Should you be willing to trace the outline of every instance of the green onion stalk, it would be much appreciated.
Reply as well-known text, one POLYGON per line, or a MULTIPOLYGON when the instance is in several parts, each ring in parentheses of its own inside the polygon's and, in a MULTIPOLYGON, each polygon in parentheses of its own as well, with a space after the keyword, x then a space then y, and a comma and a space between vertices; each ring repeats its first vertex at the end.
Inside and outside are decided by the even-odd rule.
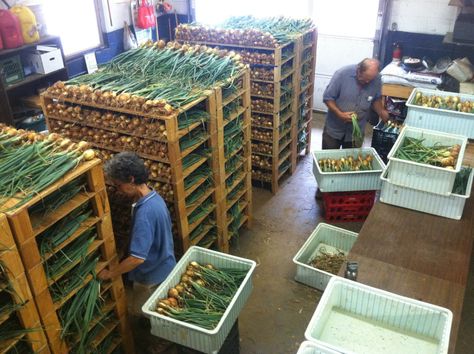
POLYGON ((51 253, 60 245, 67 240, 78 230, 82 223, 88 219, 91 216, 92 212, 88 203, 84 203, 84 204, 75 209, 65 217, 47 229, 38 236, 39 247, 41 256, 45 256, 46 254, 51 253))
POLYGON ((351 116, 353 128, 352 137, 352 142, 354 147, 361 146, 362 146, 363 140, 363 135, 360 128, 358 121, 358 117, 355 113, 351 115, 351 116))
POLYGON ((11 318, 8 320, 3 322, 0 326, 0 343, 4 343, 9 340, 17 338, 21 338, 27 334, 35 332, 40 330, 40 328, 23 328, 22 326, 16 318, 11 318))
POLYGON ((61 187, 55 192, 47 196, 33 206, 29 208, 30 215, 35 216, 44 216, 49 213, 54 212, 58 208, 65 203, 70 200, 81 191, 86 189, 85 184, 85 180, 77 179, 66 185, 61 187))
POLYGON ((197 245, 201 247, 208 248, 217 240, 217 231, 214 229, 212 229, 199 241, 197 245))
POLYGON ((188 217, 188 223, 191 224, 195 223, 196 221, 205 216, 208 215, 215 206, 215 205, 212 201, 212 196, 208 198, 191 213, 188 217))
POLYGON ((97 236, 94 229, 88 229, 72 242, 62 249, 58 251, 50 258, 46 261, 45 266, 46 274, 49 279, 53 279, 66 272, 70 266, 86 256, 89 247, 96 238, 97 236))
POLYGON ((65 274, 60 280, 50 286, 50 291, 54 302, 55 302, 65 297, 74 290, 81 286, 84 282, 88 276, 95 277, 95 271, 99 258, 98 254, 96 252, 86 257, 77 265, 72 269, 65 274))
POLYGON ((71 299, 65 304, 61 308, 59 312, 59 317, 62 325, 61 332, 61 338, 65 339, 70 345, 75 353, 82 354, 90 353, 92 340, 97 333, 94 329, 103 321, 104 314, 102 312, 104 301, 100 295, 100 281, 94 278, 71 299), (98 318, 98 324, 91 328, 93 322, 97 322, 98 318))

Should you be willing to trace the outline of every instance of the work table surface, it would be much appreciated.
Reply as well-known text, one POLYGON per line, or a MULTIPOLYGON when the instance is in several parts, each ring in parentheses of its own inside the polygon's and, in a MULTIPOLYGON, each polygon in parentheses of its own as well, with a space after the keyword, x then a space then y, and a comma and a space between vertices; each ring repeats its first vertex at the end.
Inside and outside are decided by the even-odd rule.
MULTIPOLYGON (((372 286, 398 294, 448 308, 453 312, 453 321, 451 333, 449 353, 454 353, 467 281, 474 236, 474 196, 466 201, 462 220, 454 220, 423 213, 378 202, 373 207, 359 234, 358 238, 348 255, 349 260, 359 262, 358 282, 372 286)), ((471 143, 466 151, 464 162, 474 167, 474 144, 471 143)), ((343 276, 343 270, 338 274, 343 276)))

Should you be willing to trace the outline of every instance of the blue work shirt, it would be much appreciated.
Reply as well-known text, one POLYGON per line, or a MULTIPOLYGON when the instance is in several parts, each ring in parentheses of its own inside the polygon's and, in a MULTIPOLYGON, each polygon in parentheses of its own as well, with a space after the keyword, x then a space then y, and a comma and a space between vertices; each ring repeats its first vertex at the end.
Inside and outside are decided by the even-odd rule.
POLYGON ((130 246, 130 254, 131 256, 145 260, 143 263, 128 273, 129 280, 149 285, 154 285, 159 284, 164 281, 176 264, 174 253, 173 239, 169 212, 163 199, 154 191, 150 191, 150 193, 139 199, 133 208, 132 215, 132 232, 130 246))
MULTIPOLYGON (((323 95, 323 101, 334 100, 339 109, 344 112, 355 112, 359 119, 359 125, 362 132, 364 132, 366 123, 370 116, 371 104, 381 97, 381 79, 379 75, 368 84, 361 87, 357 81, 357 65, 350 65, 342 68, 335 72, 323 95)), ((325 130, 332 138, 348 142, 352 141, 352 124, 344 122, 340 119, 332 112, 328 109, 325 126, 325 130)))

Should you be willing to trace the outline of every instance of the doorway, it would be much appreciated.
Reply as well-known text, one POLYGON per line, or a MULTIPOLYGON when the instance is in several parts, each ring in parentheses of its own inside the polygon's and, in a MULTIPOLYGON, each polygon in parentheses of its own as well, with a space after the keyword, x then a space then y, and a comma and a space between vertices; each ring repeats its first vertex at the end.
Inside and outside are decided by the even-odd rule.
POLYGON ((368 0, 358 1, 348 0, 328 1, 318 0, 310 2, 311 9, 311 15, 318 28, 318 39, 314 95, 314 109, 326 112, 327 108, 322 99, 324 91, 335 71, 344 66, 357 63, 366 57, 374 57, 376 36, 380 26, 381 18, 379 12, 379 0, 368 0))

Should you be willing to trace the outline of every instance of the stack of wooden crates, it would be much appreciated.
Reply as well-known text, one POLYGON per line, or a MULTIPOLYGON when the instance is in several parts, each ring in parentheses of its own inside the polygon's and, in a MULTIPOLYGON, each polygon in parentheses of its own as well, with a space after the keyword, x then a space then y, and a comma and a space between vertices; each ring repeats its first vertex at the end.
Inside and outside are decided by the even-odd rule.
MULTIPOLYGON (((98 150, 102 159, 107 160, 120 151, 134 151, 144 160, 151 172, 149 183, 165 200, 172 216, 176 255, 181 255, 192 245, 210 247, 227 252, 230 240, 243 225, 249 225, 251 218, 250 138, 250 107, 249 70, 245 69, 229 79, 233 84, 231 89, 217 87, 205 91, 201 97, 181 108, 174 115, 164 116, 128 110, 124 107, 111 107, 70 98, 52 97, 47 93, 42 96, 42 103, 49 130, 75 140, 89 141, 94 149, 98 150), (159 153, 149 153, 147 148, 160 146, 159 153), (186 124, 195 115, 207 118, 186 124), (132 130, 124 123, 137 122, 132 130), (107 125, 101 119, 105 114, 109 117, 107 125), (134 129, 141 125, 144 129, 134 129), (101 139, 95 139, 96 134, 101 139)), ((131 224, 130 215, 131 203, 108 187, 114 224, 114 230, 122 252, 126 252, 131 224)))
MULTIPOLYGON (((81 164, 58 181, 36 195, 29 201, 17 207, 18 199, 12 198, 2 206, 0 217, 1 242, 0 261, 7 274, 7 281, 15 290, 15 302, 25 304, 16 313, 22 327, 33 329, 26 336, 26 342, 19 337, 13 339, 0 347, 2 353, 12 350, 19 349, 18 345, 28 346, 31 352, 44 353, 74 353, 75 347, 84 338, 79 338, 77 333, 71 334, 64 331, 65 317, 65 309, 81 296, 82 290, 86 288, 93 278, 93 272, 97 273, 106 267, 118 265, 118 260, 112 228, 110 210, 106 191, 101 161, 96 159, 81 164), (72 249, 84 244, 85 234, 88 240, 87 256, 71 262, 69 258, 62 267, 57 267, 58 262, 68 254, 72 249), (79 268, 93 266, 92 270, 82 277, 77 276, 79 268), (50 238, 64 232, 64 238, 56 243, 51 242, 50 238), (77 192, 66 195, 65 190, 73 190, 77 192)), ((112 281, 104 282, 100 290, 100 297, 104 299, 89 325, 90 345, 99 353, 134 353, 133 342, 127 318, 127 303, 121 277, 112 281)), ((4 323, 14 317, 13 313, 1 317, 0 322, 4 323)), ((0 289, 4 290, 6 284, 2 281, 0 289)))
POLYGON ((260 47, 221 42, 211 42, 200 39, 181 39, 177 34, 177 40, 184 43, 205 45, 234 51, 241 56, 244 63, 250 65, 251 107, 252 125, 252 179, 257 186, 270 187, 273 193, 277 192, 285 176, 293 173, 296 168, 297 158, 303 151, 309 153, 315 71, 317 38, 317 29, 313 28, 293 40, 273 48, 269 47, 260 47), (254 53, 261 54, 261 60, 250 59, 254 53))

